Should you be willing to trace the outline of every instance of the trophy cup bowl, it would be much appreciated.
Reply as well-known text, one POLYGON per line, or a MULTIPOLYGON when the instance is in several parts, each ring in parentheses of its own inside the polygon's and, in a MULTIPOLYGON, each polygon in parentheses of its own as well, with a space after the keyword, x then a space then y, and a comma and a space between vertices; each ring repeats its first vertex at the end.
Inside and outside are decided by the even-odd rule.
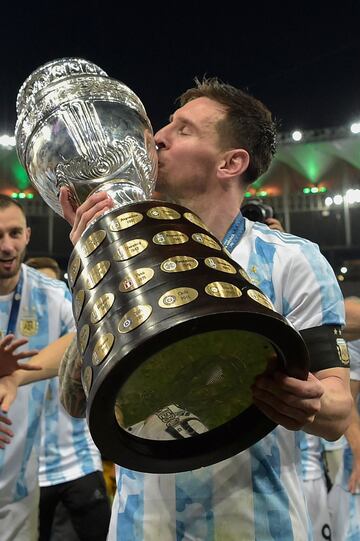
POLYGON ((152 128, 140 99, 124 84, 110 77, 99 67, 83 59, 66 58, 47 63, 34 71, 23 84, 18 94, 16 136, 18 155, 36 189, 51 208, 62 216, 58 198, 60 186, 67 186, 75 203, 80 205, 93 192, 107 190, 115 206, 90 224, 74 248, 69 260, 68 273, 78 337, 78 347, 82 357, 82 382, 87 398, 87 419, 92 437, 102 454, 114 462, 137 471, 167 473, 196 469, 225 459, 249 447, 274 428, 275 424, 252 404, 251 386, 255 378, 274 357, 286 373, 301 379, 307 378, 309 362, 307 349, 301 336, 283 316, 276 312, 267 296, 255 285, 201 220, 191 210, 171 202, 151 199, 157 172, 157 160, 152 128))

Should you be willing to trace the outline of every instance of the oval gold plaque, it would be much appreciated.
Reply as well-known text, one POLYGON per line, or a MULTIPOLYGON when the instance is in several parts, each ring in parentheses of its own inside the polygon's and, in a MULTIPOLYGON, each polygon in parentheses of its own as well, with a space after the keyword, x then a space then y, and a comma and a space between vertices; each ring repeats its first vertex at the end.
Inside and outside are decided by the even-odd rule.
POLYGON ((198 296, 198 291, 195 289, 187 287, 180 287, 168 291, 162 295, 158 302, 159 306, 163 308, 175 308, 189 303, 195 300, 198 296))
POLYGON ((73 287, 75 283, 80 269, 81 263, 81 261, 79 255, 76 255, 70 263, 68 272, 69 282, 70 286, 73 287))
POLYGON ((221 250, 222 248, 219 243, 217 243, 214 239, 209 236, 202 233, 196 233, 192 234, 192 239, 196 242, 217 250, 221 250))
POLYGON ((128 292, 136 289, 145 284, 154 277, 154 270, 150 268, 139 268, 130 273, 120 282, 119 287, 120 292, 128 292))
POLYGON ((268 297, 264 294, 258 291, 253 289, 250 289, 246 291, 250 298, 259 303, 272 310, 274 310, 274 307, 272 303, 268 297))
POLYGON ((190 239, 187 235, 179 231, 171 230, 166 230, 168 231, 163 231, 156 234, 152 239, 155 244, 160 245, 170 245, 181 244, 185 243, 190 239))
POLYGON ((209 230, 199 217, 194 214, 190 212, 185 212, 183 216, 189 221, 194 224, 206 230, 209 230))
POLYGON ((118 327, 118 331, 122 334, 127 333, 133 330, 138 327, 148 319, 152 313, 152 309, 151 305, 140 305, 135 307, 130 310, 123 316, 119 322, 118 327))
POLYGON ((198 266, 198 262, 195 258, 188 256, 174 256, 163 261, 160 267, 162 271, 170 273, 175 272, 179 272, 188 271, 194 269, 198 266))
POLYGON ((85 297, 85 291, 83 290, 79 290, 76 295, 74 299, 74 303, 73 307, 75 319, 78 320, 81 314, 84 305, 85 297))
POLYGON ((91 387, 93 374, 92 373, 92 368, 89 366, 87 366, 82 373, 82 382, 85 394, 88 396, 91 387))
POLYGON ((107 356, 111 350, 115 339, 112 333, 107 333, 102 335, 95 345, 94 350, 92 356, 92 362, 95 366, 100 364, 107 356))
POLYGON ((100 298, 95 301, 91 314, 91 323, 98 323, 108 312, 111 308, 113 304, 116 296, 112 293, 105 293, 100 298))
POLYGON ((134 239, 116 247, 113 257, 115 261, 124 261, 129 259, 139 254, 145 250, 148 246, 148 242, 144 239, 134 239))
POLYGON ((143 219, 143 215, 141 213, 133 212, 127 212, 117 217, 111 222, 109 227, 111 231, 115 232, 129 228, 137 224, 143 219))
POLYGON ((214 297, 223 298, 236 298, 241 296, 242 294, 241 290, 236 286, 230 283, 218 281, 207 284, 205 288, 205 292, 209 295, 214 297))
POLYGON ((94 288, 103 278, 107 273, 110 267, 110 263, 107 259, 96 264, 89 272, 89 274, 86 280, 86 286, 89 290, 90 289, 94 288))
POLYGON ((106 233, 105 230, 98 230, 90 235, 82 245, 81 250, 84 256, 87 257, 96 250, 96 249, 103 241, 106 237, 106 233))
POLYGON ((205 260, 205 264, 209 267, 215 270, 232 274, 236 274, 236 270, 234 266, 232 265, 227 261, 221 258, 216 257, 212 257, 210 258, 206 258, 205 260))
POLYGON ((159 207, 154 207, 148 210, 147 212, 147 216, 151 218, 157 219, 172 220, 178 219, 181 217, 180 213, 173 209, 168 207, 162 206, 157 206, 159 207))
POLYGON ((90 333, 90 329, 88 324, 85 324, 81 329, 79 335, 79 339, 80 351, 83 355, 85 351, 89 340, 90 333))
POLYGON ((252 281, 248 274, 247 273, 243 268, 240 268, 239 270, 239 274, 247 281, 251 283, 252 281))

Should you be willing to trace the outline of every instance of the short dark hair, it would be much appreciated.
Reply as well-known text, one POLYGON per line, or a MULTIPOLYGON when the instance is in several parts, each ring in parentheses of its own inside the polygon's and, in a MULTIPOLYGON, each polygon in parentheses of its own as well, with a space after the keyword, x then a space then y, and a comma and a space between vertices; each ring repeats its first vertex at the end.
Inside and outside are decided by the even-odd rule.
POLYGON ((250 164, 244 175, 244 179, 248 185, 253 182, 267 171, 276 150, 276 125, 272 118, 271 113, 263 103, 242 90, 221 81, 217 78, 204 78, 200 80, 195 78, 196 87, 188 89, 179 98, 181 106, 199 97, 206 97, 224 105, 227 111, 226 117, 218 122, 217 127, 219 136, 225 147, 244 148, 250 154, 250 164))
POLYGON ((25 260, 25 264, 31 267, 36 269, 49 268, 53 270, 56 274, 57 278, 60 278, 61 274, 61 271, 59 266, 56 260, 50 257, 44 257, 46 256, 42 257, 37 257, 29 258, 26 262, 25 260))
POLYGON ((13 205, 19 208, 23 214, 26 220, 26 215, 24 209, 20 203, 9 196, 4 194, 0 193, 0 210, 5 209, 13 205))

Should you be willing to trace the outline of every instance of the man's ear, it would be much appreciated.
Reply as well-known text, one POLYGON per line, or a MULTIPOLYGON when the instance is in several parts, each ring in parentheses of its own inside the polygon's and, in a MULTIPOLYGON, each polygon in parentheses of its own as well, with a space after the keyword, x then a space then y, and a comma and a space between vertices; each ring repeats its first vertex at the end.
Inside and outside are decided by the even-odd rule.
POLYGON ((31 229, 32 228, 28 227, 26 229, 26 244, 27 246, 30 240, 31 234, 31 229))
POLYGON ((231 177, 238 176, 242 175, 247 169, 250 162, 250 158, 248 152, 244 149, 232 149, 224 152, 218 168, 218 174, 219 178, 226 179, 231 177))

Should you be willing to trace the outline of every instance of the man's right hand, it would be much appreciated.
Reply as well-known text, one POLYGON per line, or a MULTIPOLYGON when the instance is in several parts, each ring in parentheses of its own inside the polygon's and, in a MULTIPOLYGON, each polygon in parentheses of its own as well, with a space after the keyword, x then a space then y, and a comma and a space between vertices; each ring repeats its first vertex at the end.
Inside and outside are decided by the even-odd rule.
POLYGON ((76 208, 74 206, 69 189, 65 187, 61 187, 59 199, 63 212, 65 218, 72 227, 69 237, 74 247, 89 223, 99 217, 107 210, 112 208, 113 204, 112 200, 105 191, 95 193, 88 197, 83 204, 76 208))
POLYGON ((0 409, 3 413, 7 413, 11 405, 16 398, 18 385, 19 383, 17 377, 17 373, 16 371, 11 375, 0 378, 0 409))
POLYGON ((28 343, 28 339, 24 338, 16 339, 13 334, 9 334, 0 340, 0 377, 6 376, 11 374, 18 369, 31 370, 39 370, 41 367, 31 364, 18 362, 24 359, 31 357, 37 354, 38 350, 35 349, 17 352, 16 350, 20 347, 28 343))
POLYGON ((0 449, 4 449, 7 444, 11 443, 11 439, 13 436, 13 431, 7 427, 12 424, 11 420, 5 415, 0 414, 0 449))

